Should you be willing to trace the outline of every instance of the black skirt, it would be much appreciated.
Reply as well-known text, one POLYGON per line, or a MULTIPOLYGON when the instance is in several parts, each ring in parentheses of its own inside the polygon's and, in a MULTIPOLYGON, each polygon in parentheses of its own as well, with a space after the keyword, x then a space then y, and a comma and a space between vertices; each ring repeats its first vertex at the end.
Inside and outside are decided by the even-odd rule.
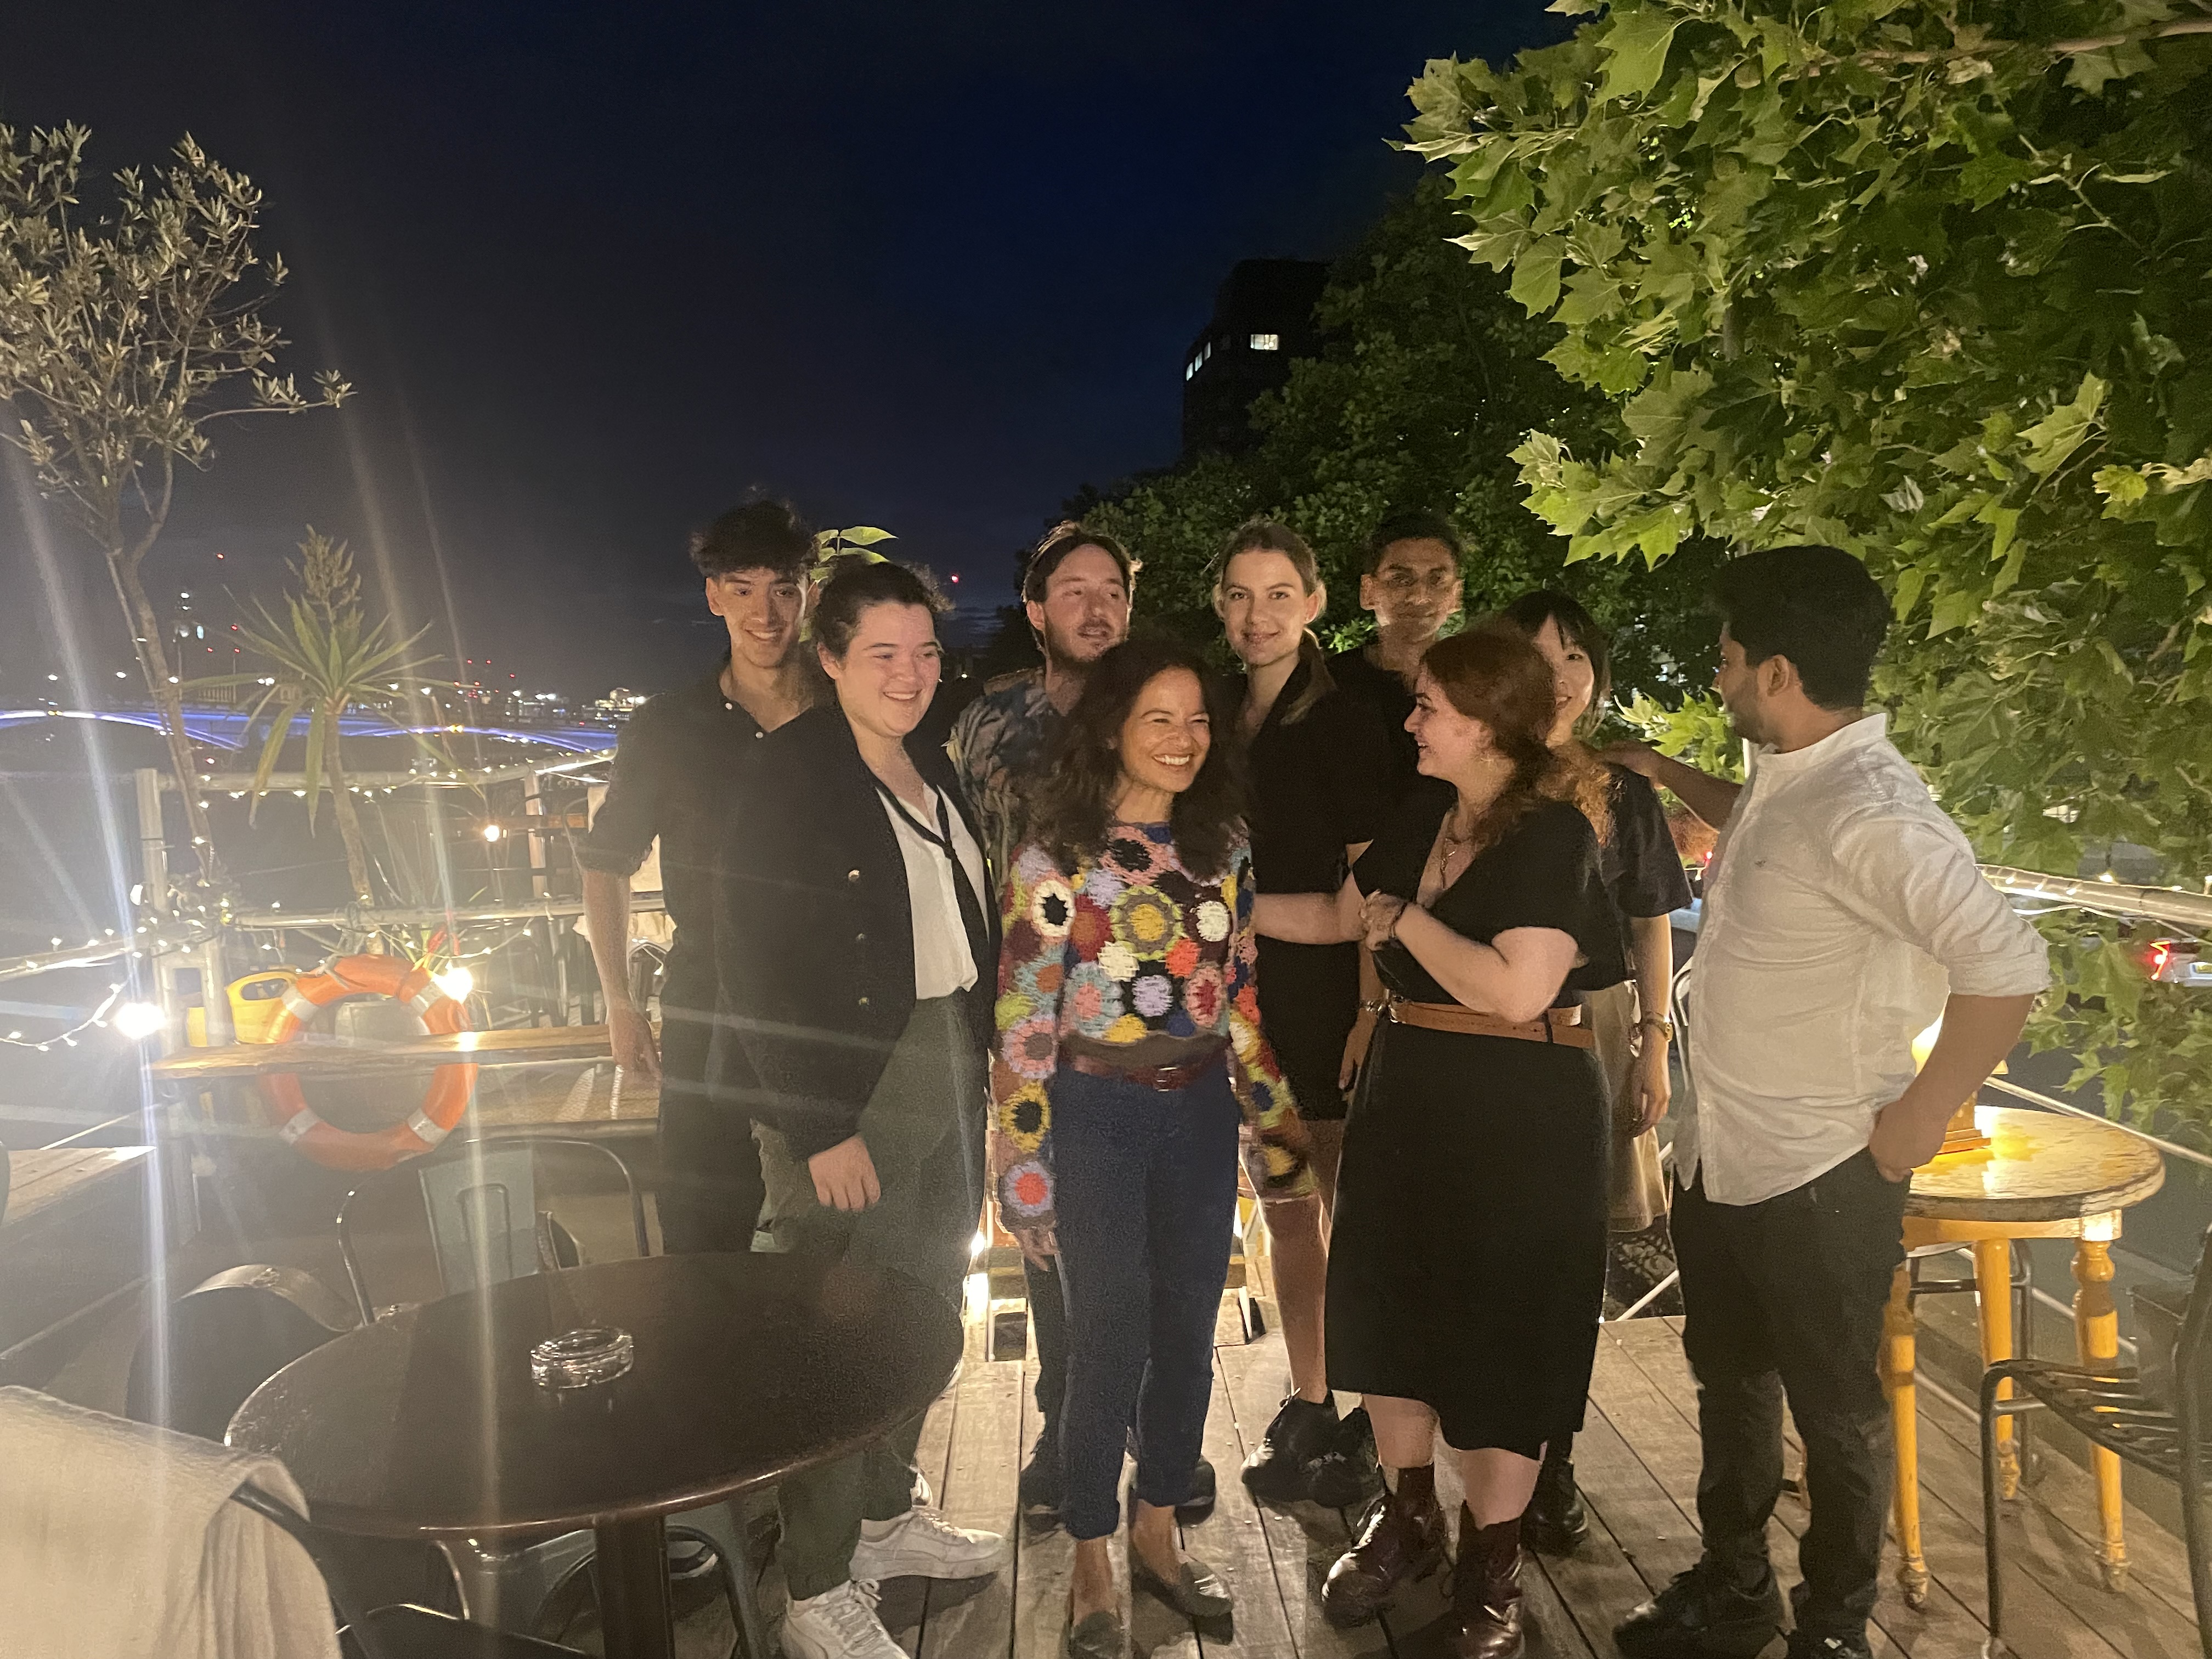
POLYGON ((1511 1038, 1442 1032, 1384 1023, 1378 1031, 1346 1126, 1329 1252, 1327 1335, 1328 1382, 1336 1389, 1421 1401, 1437 1412, 1446 1443, 1461 1450, 1498 1447, 1534 1458, 1547 1443, 1580 1429, 1597 1339, 1607 1252, 1607 1109, 1600 1070, 1592 1050, 1511 1038))

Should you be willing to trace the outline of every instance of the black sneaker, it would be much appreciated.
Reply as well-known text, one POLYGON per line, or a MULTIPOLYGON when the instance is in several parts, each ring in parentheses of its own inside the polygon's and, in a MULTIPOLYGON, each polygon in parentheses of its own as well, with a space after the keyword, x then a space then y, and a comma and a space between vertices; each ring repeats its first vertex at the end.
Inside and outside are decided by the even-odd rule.
POLYGON ((1576 1482, 1572 1462, 1566 1458, 1544 1460, 1531 1499, 1522 1518, 1522 1537, 1530 1548, 1548 1555, 1570 1555, 1589 1532, 1589 1514, 1576 1482))
POLYGON ((1309 1486, 1313 1500, 1328 1508, 1350 1509, 1363 1505, 1382 1489, 1382 1480, 1370 1417, 1362 1405, 1342 1418, 1334 1443, 1314 1461, 1309 1473, 1309 1486))
POLYGON ((1863 1630, 1853 1635, 1814 1636, 1802 1630, 1793 1631, 1789 1637, 1784 1659, 1871 1659, 1870 1645, 1863 1630))
POLYGON ((1058 1516, 1063 1504, 1065 1485, 1060 1443, 1057 1425, 1048 1419, 1018 1480, 1020 1507, 1025 1515, 1042 1519, 1058 1516))
POLYGON ((1613 1631, 1614 1645, 1628 1659, 1753 1659, 1779 1629, 1783 1610, 1781 1596, 1770 1571, 1759 1589, 1749 1592, 1729 1589, 1703 1564, 1677 1576, 1657 1595, 1637 1607, 1613 1631))
POLYGON ((1319 1402, 1306 1402, 1295 1394, 1285 1398, 1259 1445, 1243 1464, 1241 1478, 1255 1496, 1279 1503, 1294 1502, 1312 1497, 1310 1480, 1313 1463, 1335 1447, 1342 1426, 1331 1396, 1319 1402))
MULTIPOLYGON (((1186 1498, 1176 1506, 1176 1516, 1180 1523, 1191 1524, 1205 1520, 1215 1507, 1218 1493, 1218 1477, 1213 1464, 1201 1453, 1194 1468, 1186 1498)), ((1139 1455, 1134 1429, 1127 1430, 1126 1443, 1127 1455, 1133 1463, 1139 1455)), ((1137 1499, 1133 1483, 1127 1497, 1126 1508, 1133 1520, 1137 1499)))

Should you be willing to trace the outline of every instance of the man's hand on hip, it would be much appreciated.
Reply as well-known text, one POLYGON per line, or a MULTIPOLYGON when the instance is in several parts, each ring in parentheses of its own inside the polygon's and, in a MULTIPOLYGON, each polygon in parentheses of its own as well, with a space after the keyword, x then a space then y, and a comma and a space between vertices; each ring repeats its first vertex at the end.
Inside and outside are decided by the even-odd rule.
POLYGON ((657 1083, 661 1074, 654 1036, 649 1021, 639 1009, 625 1005, 609 1008, 610 1042, 613 1060, 624 1072, 646 1081, 657 1083))
POLYGON ((865 1140, 857 1134, 809 1158, 808 1163, 817 1200, 823 1206, 849 1212, 865 1210, 880 1200, 881 1190, 877 1173, 865 1140))
POLYGON ((1949 1114, 1933 1115, 1917 1105, 1909 1094, 1885 1107, 1877 1117, 1868 1146, 1882 1176, 1893 1182, 1908 1182, 1913 1171, 1936 1157, 1942 1149, 1949 1114))

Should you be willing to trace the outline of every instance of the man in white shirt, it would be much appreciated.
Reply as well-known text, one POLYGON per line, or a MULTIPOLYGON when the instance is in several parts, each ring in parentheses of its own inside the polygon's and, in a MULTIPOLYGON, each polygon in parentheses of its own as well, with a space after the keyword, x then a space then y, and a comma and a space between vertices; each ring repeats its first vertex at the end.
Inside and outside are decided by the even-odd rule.
POLYGON ((1864 1659, 1891 1487, 1891 1426, 1876 1369, 1883 1310, 1901 1254, 1901 1217, 1911 1171, 1939 1152, 1947 1121, 2009 1050, 2049 976, 2042 940, 1980 876, 1971 848, 1863 703, 1890 612, 1885 596, 1858 560, 1832 547, 1791 547, 1750 554, 1727 565, 1714 585, 1723 659, 1715 684, 1738 733, 1754 750, 1742 790, 1654 758, 1646 769, 1723 830, 1707 878, 1683 1052, 1693 1088, 1676 1129, 1674 1231, 1686 1311, 1685 1346, 1698 1382, 1703 1463, 1698 1494, 1703 1559, 1619 1626, 1615 1641, 1629 1659, 1750 1659, 1778 1628, 1781 1601, 1766 1553, 1766 1524, 1780 1491, 1784 1395, 1804 1441, 1811 1520, 1802 1542, 1789 1659, 1864 1659), (1910 1042, 1940 1014, 1942 1035, 1916 1077, 1910 1042))

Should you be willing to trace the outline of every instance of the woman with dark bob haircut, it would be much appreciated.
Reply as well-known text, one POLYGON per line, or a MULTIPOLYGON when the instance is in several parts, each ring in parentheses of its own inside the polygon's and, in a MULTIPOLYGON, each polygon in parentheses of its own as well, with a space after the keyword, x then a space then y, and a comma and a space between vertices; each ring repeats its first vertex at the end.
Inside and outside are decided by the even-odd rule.
POLYGON ((1233 1228, 1240 1137, 1250 1126, 1252 1175, 1262 1195, 1304 1191, 1310 1183, 1297 1119, 1275 1058, 1259 1034, 1249 851, 1227 737, 1231 715, 1189 649, 1151 639, 1114 647, 1099 659, 1065 725, 1026 842, 1016 849, 1006 891, 992 1092, 993 1172, 1003 1219, 1032 1262, 1059 1261, 1069 1322, 1070 1374, 1061 1419, 1065 1523, 1077 1543, 1066 1644, 1073 1659, 1117 1659, 1126 1648, 1109 1545, 1120 1523, 1119 1477, 1129 1425, 1135 1424, 1137 1462, 1128 1549, 1132 1578, 1192 1618, 1225 1616, 1233 1604, 1220 1577, 1177 1548, 1174 1510, 1188 1498, 1212 1389, 1212 1336, 1233 1228))
MULTIPOLYGON (((981 1136, 997 937, 979 836, 949 761, 936 744, 908 743, 935 695, 942 666, 934 621, 944 602, 918 573, 897 564, 848 557, 822 584, 813 613, 814 650, 833 696, 763 738, 744 817, 726 840, 717 941, 724 1041, 741 1042, 757 1081, 747 1091, 768 1194, 763 1219, 775 1250, 897 1268, 934 1290, 956 1316, 981 1197, 981 1136)), ((957 1528, 916 1501, 917 1417, 870 1447, 781 1482, 782 1559, 792 1599, 782 1640, 787 1659, 899 1659, 875 1608, 876 1582, 905 1575, 962 1579, 994 1571, 1004 1555, 1000 1537, 957 1528)))
POLYGON ((1607 1106, 1581 994, 1624 977, 1619 926, 1601 877, 1598 840, 1583 811, 1559 797, 1553 674, 1535 647, 1514 630, 1486 627, 1436 643, 1425 655, 1409 720, 1426 779, 1360 859, 1338 896, 1266 897, 1267 930, 1319 939, 1364 937, 1386 991, 1384 1012, 1347 1124, 1330 1258, 1328 1353, 1331 1386, 1362 1393, 1391 1484, 1324 1583, 1323 1608, 1340 1623, 1371 1618, 1406 1579, 1434 1570, 1447 1541, 1431 1460, 1437 1430, 1457 1456, 1465 1492, 1453 1584, 1454 1650, 1460 1659, 1510 1659, 1522 1650, 1520 1524, 1547 1443, 1579 1429, 1596 1344, 1605 1261, 1607 1106))

